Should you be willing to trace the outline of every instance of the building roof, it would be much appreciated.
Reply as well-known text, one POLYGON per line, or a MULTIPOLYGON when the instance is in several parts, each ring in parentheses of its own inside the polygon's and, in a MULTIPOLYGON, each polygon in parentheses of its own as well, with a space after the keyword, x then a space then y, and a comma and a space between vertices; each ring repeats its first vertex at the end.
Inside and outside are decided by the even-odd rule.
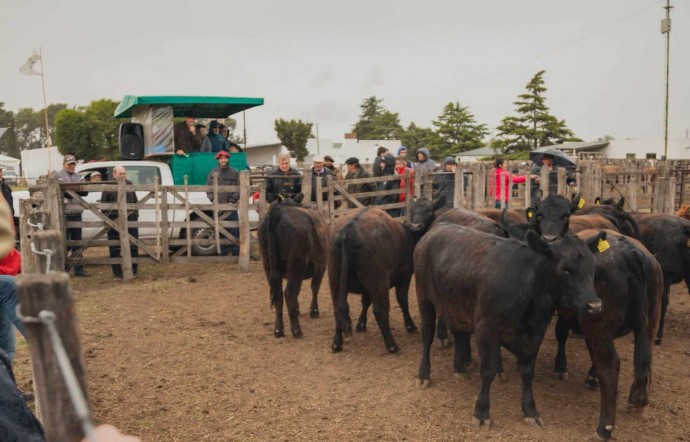
POLYGON ((608 146, 609 142, 607 141, 597 141, 593 142, 566 142, 562 144, 558 144, 547 146, 541 146, 539 149, 553 148, 561 150, 580 151, 592 151, 599 150, 603 149, 608 146))
POLYGON ((128 118, 132 116, 132 109, 136 107, 145 105, 164 106, 169 106, 173 108, 173 117, 183 117, 187 114, 191 114, 197 118, 224 118, 247 109, 264 104, 264 98, 232 97, 192 96, 134 96, 126 95, 118 106, 114 113, 114 117, 119 118, 128 118))

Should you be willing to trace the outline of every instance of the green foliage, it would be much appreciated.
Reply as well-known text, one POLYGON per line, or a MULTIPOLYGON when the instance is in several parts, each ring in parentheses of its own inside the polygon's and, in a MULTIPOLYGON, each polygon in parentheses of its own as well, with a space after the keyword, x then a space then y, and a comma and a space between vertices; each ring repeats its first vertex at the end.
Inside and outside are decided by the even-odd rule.
POLYGON ((420 148, 425 147, 429 148, 431 152, 441 143, 440 139, 434 130, 430 128, 425 128, 419 127, 413 122, 411 122, 406 129, 402 130, 398 135, 401 141, 400 143, 408 148, 408 156, 413 159, 414 155, 414 152, 420 148))
POLYGON ((596 141, 600 142, 609 141, 615 140, 615 137, 610 135, 606 135, 604 136, 599 138, 598 137, 596 141))
POLYGON ((308 153, 306 146, 308 138, 313 137, 312 132, 312 123, 303 122, 302 120, 289 120, 277 119, 275 122, 275 131, 282 144, 287 148, 293 158, 296 158, 297 162, 301 164, 308 153))
POLYGON ((437 135, 440 140, 440 144, 431 149, 439 158, 443 158, 447 156, 456 154, 459 152, 480 148, 484 145, 483 138, 490 133, 485 124, 477 124, 474 116, 468 109, 468 107, 461 107, 457 101, 448 103, 444 108, 442 113, 433 123, 437 130, 437 135))
POLYGON ((20 151, 15 132, 15 117, 13 112, 4 110, 4 103, 0 101, 0 128, 7 128, 7 130, 0 138, 0 152, 14 158, 20 158, 20 151))
POLYGON ((503 119, 501 125, 497 127, 499 134, 505 141, 505 150, 508 152, 528 150, 547 145, 560 144, 566 141, 579 141, 567 126, 564 120, 560 120, 549 114, 549 109, 546 105, 544 94, 547 90, 543 78, 545 71, 541 70, 526 85, 527 92, 518 96, 518 101, 514 102, 518 116, 508 116, 503 119))
POLYGON ((403 130, 399 120, 399 114, 388 111, 381 104, 384 99, 378 99, 375 95, 363 100, 361 107, 362 111, 357 122, 353 126, 353 130, 356 134, 358 139, 363 140, 381 140, 396 139, 403 130))
POLYGON ((56 129, 54 141, 63 155, 70 154, 75 155, 78 159, 89 160, 103 160, 119 158, 118 134, 120 121, 112 117, 118 103, 109 99, 100 99, 92 102, 87 106, 76 109, 66 109, 58 111, 55 122, 56 129))
POLYGON ((484 161, 493 160, 497 159, 498 157, 502 158, 506 160, 512 160, 525 161, 529 160, 529 151, 519 151, 517 152, 513 152, 505 154, 498 154, 486 157, 480 158, 480 161, 484 161))

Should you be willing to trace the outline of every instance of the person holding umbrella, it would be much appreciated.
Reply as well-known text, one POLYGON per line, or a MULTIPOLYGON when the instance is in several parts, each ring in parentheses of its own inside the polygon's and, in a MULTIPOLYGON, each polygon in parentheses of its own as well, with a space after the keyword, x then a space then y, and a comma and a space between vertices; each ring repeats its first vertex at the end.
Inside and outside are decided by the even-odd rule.
MULTIPOLYGON (((530 172, 530 194, 533 199, 540 187, 541 169, 545 166, 549 172, 549 181, 548 188, 549 194, 557 194, 558 184, 558 175, 555 169, 559 167, 564 167, 569 173, 575 168, 575 162, 567 155, 558 149, 550 148, 539 148, 530 152, 530 159, 534 164, 530 172)), ((566 184, 571 186, 575 184, 575 179, 571 176, 566 176, 566 184)))

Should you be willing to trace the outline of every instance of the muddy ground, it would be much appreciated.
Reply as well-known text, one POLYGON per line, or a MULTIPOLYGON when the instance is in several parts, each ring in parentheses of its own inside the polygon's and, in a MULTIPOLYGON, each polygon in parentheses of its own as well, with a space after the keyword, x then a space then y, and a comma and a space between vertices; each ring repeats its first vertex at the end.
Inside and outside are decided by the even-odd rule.
MULTIPOLYGON (((308 318, 309 286, 304 284, 300 300, 304 339, 272 337, 274 313, 269 307, 268 288, 258 263, 252 263, 251 273, 240 273, 236 264, 198 263, 141 267, 139 279, 129 283, 114 283, 108 267, 91 267, 92 278, 73 279, 94 420, 110 423, 147 441, 314 440, 414 440, 437 441, 462 440, 524 440, 579 441, 592 436, 598 420, 599 393, 585 389, 583 382, 589 362, 583 339, 572 339, 569 346, 570 378, 559 382, 552 373, 556 344, 552 331, 547 335, 536 366, 535 395, 546 428, 529 428, 522 422, 520 408, 520 382, 509 354, 504 352, 508 377, 507 383, 495 382, 492 389, 492 430, 480 433, 471 426, 472 409, 480 386, 476 371, 468 381, 453 377, 451 350, 435 347, 432 352, 432 387, 420 390, 413 385, 421 354, 421 334, 407 334, 395 301, 392 313, 392 330, 403 352, 396 356, 387 355, 372 313, 368 331, 346 340, 344 352, 335 355, 329 351, 335 324, 326 280, 320 298, 321 318, 308 318)), ((655 349, 651 404, 642 416, 625 412, 632 371, 632 338, 625 337, 616 341, 622 359, 616 437, 622 441, 663 440, 690 440, 690 297, 680 285, 673 290, 664 345, 655 349)), ((19 349, 15 365, 20 386, 32 388, 28 351, 24 343, 19 349)), ((359 311, 359 298, 349 297, 353 318, 359 311)), ((410 294, 413 318, 419 324, 413 287, 410 294)))

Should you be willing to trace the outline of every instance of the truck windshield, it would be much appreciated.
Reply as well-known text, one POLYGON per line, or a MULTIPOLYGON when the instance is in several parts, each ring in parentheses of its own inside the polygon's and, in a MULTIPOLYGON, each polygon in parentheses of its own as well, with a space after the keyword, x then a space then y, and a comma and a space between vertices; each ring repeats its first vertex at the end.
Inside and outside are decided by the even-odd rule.
MULTIPOLYGON (((161 176, 159 167, 148 165, 131 165, 127 164, 125 168, 127 172, 127 180, 136 185, 154 184, 154 177, 158 176, 160 181, 161 176)), ((95 166, 95 167, 82 170, 78 173, 87 180, 89 180, 90 176, 95 170, 102 174, 104 180, 112 181, 112 167, 104 168, 95 166)))

